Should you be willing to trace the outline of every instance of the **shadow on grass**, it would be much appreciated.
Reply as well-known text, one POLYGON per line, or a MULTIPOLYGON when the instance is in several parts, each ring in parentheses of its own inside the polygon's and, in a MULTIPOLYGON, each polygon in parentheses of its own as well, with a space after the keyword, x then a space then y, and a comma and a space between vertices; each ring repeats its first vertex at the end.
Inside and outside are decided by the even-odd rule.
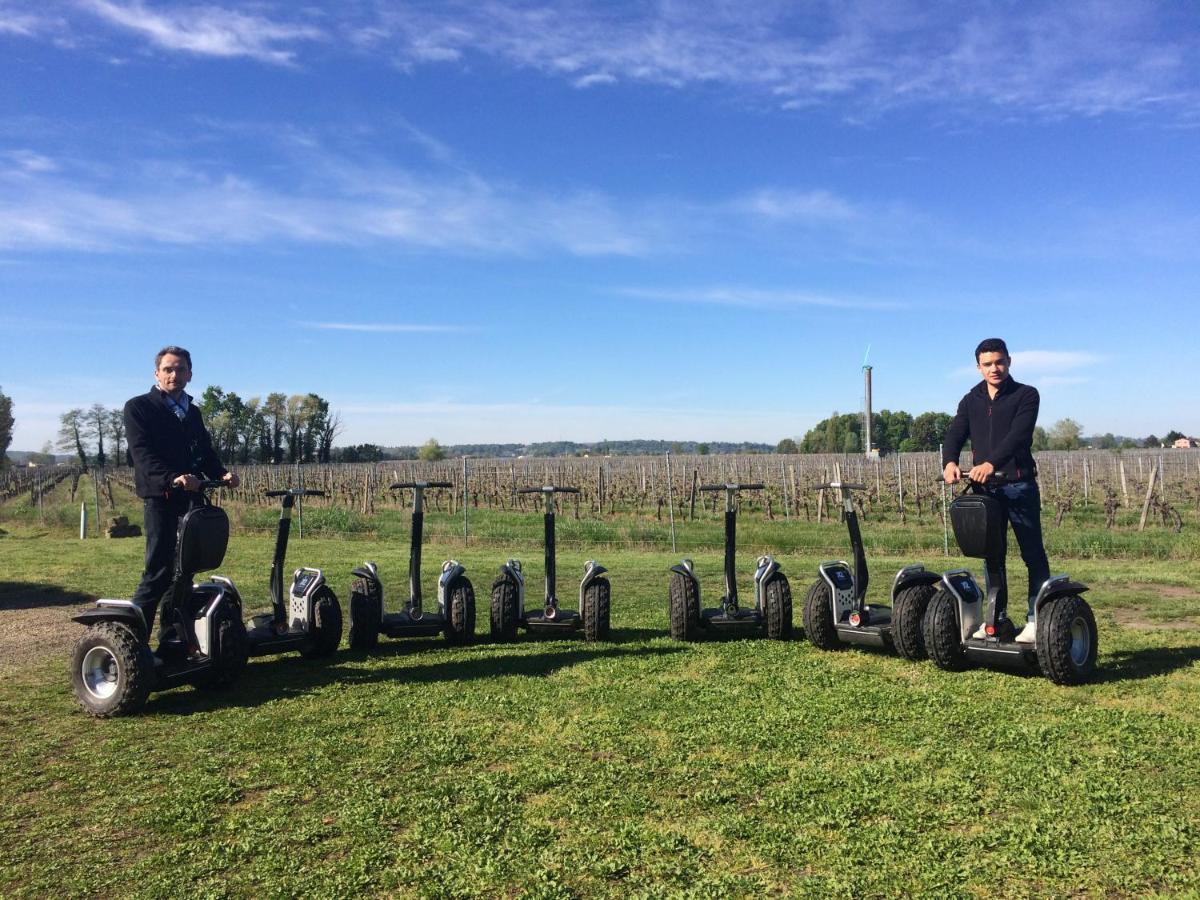
MULTIPOLYGON (((192 690, 171 691, 152 695, 145 712, 190 715, 224 707, 254 707, 276 700, 304 695, 330 684, 360 685, 393 682, 413 685, 480 680, 511 676, 546 678, 565 668, 593 660, 629 657, 664 656, 686 651, 684 645, 664 647, 636 647, 560 642, 556 649, 535 652, 497 653, 496 650, 521 650, 521 644, 480 644, 465 648, 447 648, 439 642, 425 641, 423 655, 420 647, 401 647, 418 641, 396 642, 393 653, 384 644, 379 651, 342 651, 326 660, 305 660, 292 653, 253 663, 239 682, 225 691, 208 693, 192 690), (388 665, 387 658, 427 655, 429 662, 420 664, 388 665), (364 668, 346 664, 369 660, 381 661, 385 664, 364 668), (437 656, 453 653, 454 659, 439 660, 437 656)), ((661 636, 660 632, 647 631, 650 636, 661 636)))
POLYGON ((24 610, 57 607, 73 607, 93 601, 96 596, 74 591, 66 590, 60 586, 40 583, 0 581, 0 610, 24 610))
POLYGON ((1187 647, 1166 647, 1148 648, 1130 651, 1116 651, 1104 664, 1099 667, 1094 682, 1099 683, 1144 679, 1166 674, 1192 665, 1200 660, 1200 647, 1195 646, 1187 647))

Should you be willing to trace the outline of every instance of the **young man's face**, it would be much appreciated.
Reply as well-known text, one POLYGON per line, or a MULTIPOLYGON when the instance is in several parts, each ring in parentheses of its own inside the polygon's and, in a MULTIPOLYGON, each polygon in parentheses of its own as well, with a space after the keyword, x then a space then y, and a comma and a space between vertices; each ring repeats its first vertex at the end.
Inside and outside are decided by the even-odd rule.
POLYGON ((1004 354, 999 352, 983 352, 978 356, 977 363, 980 374, 987 383, 998 388, 1007 377, 1011 360, 1004 354))
POLYGON ((156 380, 160 390, 171 395, 175 395, 184 390, 191 378, 191 371, 186 360, 182 357, 172 354, 166 354, 161 359, 155 373, 156 380))

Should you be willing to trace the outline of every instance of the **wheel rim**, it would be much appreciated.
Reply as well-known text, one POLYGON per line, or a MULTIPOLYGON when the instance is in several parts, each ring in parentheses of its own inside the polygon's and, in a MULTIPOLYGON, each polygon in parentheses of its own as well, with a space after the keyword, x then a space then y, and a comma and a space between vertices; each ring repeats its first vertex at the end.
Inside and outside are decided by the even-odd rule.
POLYGON ((98 646, 90 649, 85 655, 81 664, 82 682, 89 695, 98 700, 107 700, 116 693, 120 673, 118 659, 107 647, 98 646))
POLYGON ((1090 655, 1090 643, 1091 630, 1087 623, 1082 616, 1077 616, 1072 620, 1071 631, 1071 641, 1069 651, 1072 663, 1079 668, 1085 665, 1090 655))

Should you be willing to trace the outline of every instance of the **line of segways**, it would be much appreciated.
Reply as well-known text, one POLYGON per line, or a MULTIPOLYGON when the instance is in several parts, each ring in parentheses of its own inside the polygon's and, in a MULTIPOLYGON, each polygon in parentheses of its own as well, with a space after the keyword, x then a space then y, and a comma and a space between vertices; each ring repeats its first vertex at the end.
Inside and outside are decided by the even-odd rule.
MULTIPOLYGON (((187 683, 201 689, 223 689, 238 680, 250 657, 295 651, 310 659, 331 655, 342 642, 343 618, 340 604, 321 568, 297 567, 284 597, 284 566, 295 500, 324 493, 303 488, 265 492, 282 501, 270 578, 271 612, 245 620, 241 595, 231 580, 217 574, 197 583, 196 575, 221 567, 227 547, 230 527, 225 511, 212 503, 209 494, 224 483, 203 480, 197 504, 180 520, 172 583, 162 601, 163 628, 155 648, 142 610, 130 600, 104 599, 72 619, 87 627, 71 654, 70 676, 74 694, 86 713, 100 718, 136 713, 152 693, 187 683)), ((1058 685, 1080 684, 1094 673, 1098 645, 1095 617, 1081 594, 1089 588, 1063 574, 1046 580, 1035 599, 1036 637, 1032 643, 1018 643, 1007 615, 1006 517, 998 501, 968 479, 966 490, 950 504, 950 521, 963 556, 984 559, 984 589, 966 568, 936 574, 918 563, 901 568, 892 582, 891 606, 867 602, 869 571, 852 492, 865 486, 835 481, 818 486, 839 492, 853 554, 853 566, 841 560, 823 562, 803 604, 803 623, 808 640, 823 651, 854 644, 888 648, 911 660, 931 659, 941 669, 960 672, 973 663, 1038 670, 1058 685)), ((443 637, 450 646, 468 644, 475 636, 475 593, 464 567, 454 559, 442 562, 435 610, 424 610, 420 570, 425 490, 451 487, 450 482, 402 482, 391 489, 412 491, 408 598, 400 611, 387 612, 378 565, 370 560, 352 571, 347 642, 352 649, 371 650, 380 638, 443 637)), ((707 635, 760 633, 777 641, 791 638, 793 617, 791 587, 778 562, 768 554, 757 558, 753 576, 754 604, 748 609, 739 603, 736 575, 736 525, 739 492, 763 489, 762 483, 701 485, 701 492, 725 492, 724 593, 718 606, 704 609, 692 559, 671 568, 668 611, 670 636, 692 642, 707 635)), ((491 587, 490 630, 493 641, 512 641, 521 628, 533 634, 581 632, 591 641, 609 638, 611 589, 604 567, 589 559, 579 586, 579 610, 563 608, 556 593, 555 496, 578 488, 548 485, 520 489, 520 493, 540 493, 543 499, 545 584, 542 608, 527 609, 521 561, 509 558, 491 587)))

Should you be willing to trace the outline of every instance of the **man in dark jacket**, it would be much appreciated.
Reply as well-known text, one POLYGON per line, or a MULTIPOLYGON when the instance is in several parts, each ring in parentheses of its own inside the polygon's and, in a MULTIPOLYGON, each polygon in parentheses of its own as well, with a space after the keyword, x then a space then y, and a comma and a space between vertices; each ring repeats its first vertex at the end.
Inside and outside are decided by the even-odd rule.
MULTIPOLYGON (((155 356, 155 385, 148 393, 134 397, 126 403, 123 411, 129 464, 133 467, 136 493, 143 499, 146 541, 145 570, 133 599, 145 615, 148 631, 152 631, 157 605, 171 584, 179 519, 190 509, 200 487, 201 478, 224 481, 232 487, 239 485, 238 476, 224 467, 216 454, 198 409, 184 389, 192 377, 190 352, 177 346, 167 346, 155 356)), ((171 625, 164 610, 162 627, 171 625)))
POLYGON ((963 397, 944 438, 942 458, 945 482, 952 484, 963 478, 958 462, 962 448, 968 437, 972 445, 972 467, 967 474, 970 479, 983 485, 987 492, 1001 501, 1019 545, 1029 575, 1027 623, 1015 640, 1031 644, 1036 639, 1034 600, 1044 581, 1051 576, 1042 538, 1039 491, 1031 446, 1041 398, 1035 388, 1015 382, 1008 373, 1011 361, 1005 342, 997 337, 980 342, 976 350, 976 362, 983 380, 963 397), (997 476, 989 486, 988 479, 997 476))

